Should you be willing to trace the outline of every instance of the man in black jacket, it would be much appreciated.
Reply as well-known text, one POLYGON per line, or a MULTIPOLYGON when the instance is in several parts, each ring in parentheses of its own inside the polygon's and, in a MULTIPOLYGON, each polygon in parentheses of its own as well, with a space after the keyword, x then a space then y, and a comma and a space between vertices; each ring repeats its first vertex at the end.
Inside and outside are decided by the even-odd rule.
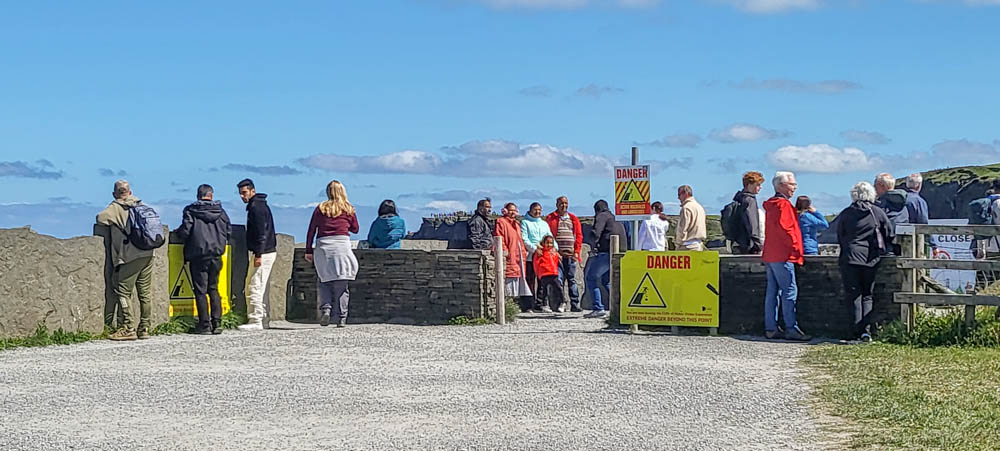
POLYGON ((198 317, 197 334, 222 334, 221 319, 222 313, 221 300, 218 290, 219 275, 222 267, 222 256, 225 252, 231 230, 230 219, 218 201, 213 201, 214 190, 210 185, 205 184, 198 186, 197 193, 198 201, 185 207, 183 211, 183 222, 177 230, 173 231, 184 243, 184 260, 189 264, 198 317), (211 311, 209 307, 206 297, 211 299, 211 311))
POLYGON ((266 200, 266 194, 256 192, 254 182, 250 179, 244 179, 237 184, 241 199, 247 204, 246 241, 248 251, 253 254, 253 262, 248 290, 247 300, 249 305, 248 323, 239 326, 239 330, 263 330, 266 325, 264 321, 269 304, 265 300, 270 273, 276 258, 276 238, 272 214, 266 200))
POLYGON ((763 244, 761 233, 760 219, 756 195, 760 192, 764 179, 761 173, 755 171, 751 171, 744 174, 743 181, 744 188, 735 194, 732 200, 738 204, 732 220, 731 235, 726 237, 734 243, 733 254, 757 254, 761 252, 763 244))
POLYGON ((627 242, 626 231, 623 225, 616 220, 614 215, 610 210, 608 203, 604 200, 598 200, 594 206, 595 216, 593 229, 591 231, 596 253, 591 255, 585 270, 586 289, 590 292, 593 303, 593 311, 584 316, 590 318, 604 318, 608 316, 609 307, 602 303, 602 286, 610 293, 610 268, 611 236, 618 236, 620 245, 624 247, 627 242))
POLYGON ((492 248, 493 240, 493 226, 489 218, 491 210, 491 200, 488 198, 480 200, 477 204, 477 209, 473 216, 467 221, 468 229, 468 236, 473 249, 482 250, 488 250, 492 248))

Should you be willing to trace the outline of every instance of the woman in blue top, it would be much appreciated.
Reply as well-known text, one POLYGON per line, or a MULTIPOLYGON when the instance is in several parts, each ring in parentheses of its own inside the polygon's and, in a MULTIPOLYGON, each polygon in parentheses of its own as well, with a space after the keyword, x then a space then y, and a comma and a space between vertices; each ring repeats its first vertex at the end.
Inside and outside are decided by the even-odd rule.
POLYGON ((823 215, 816 211, 816 209, 812 206, 810 197, 805 196, 799 196, 796 201, 796 205, 803 242, 804 255, 818 255, 818 247, 817 234, 829 228, 829 224, 823 215))
POLYGON ((368 236, 368 243, 372 248, 393 249, 399 249, 401 241, 406 234, 405 222, 398 214, 394 201, 386 199, 382 202, 378 210, 379 217, 373 222, 370 228, 368 236))

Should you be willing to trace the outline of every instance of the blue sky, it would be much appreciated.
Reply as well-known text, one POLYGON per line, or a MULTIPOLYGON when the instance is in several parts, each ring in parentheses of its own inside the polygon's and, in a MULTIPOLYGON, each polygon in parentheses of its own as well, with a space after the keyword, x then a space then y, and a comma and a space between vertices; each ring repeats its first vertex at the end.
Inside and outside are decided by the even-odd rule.
POLYGON ((329 179, 344 181, 366 232, 381 199, 392 198, 401 206, 410 230, 418 229, 420 216, 471 207, 485 193, 497 202, 542 202, 549 211, 558 195, 569 195, 574 210, 586 214, 596 199, 612 197, 612 166, 627 161, 630 146, 639 145, 641 159, 653 166, 652 195, 676 211, 675 186, 689 183, 707 209, 718 211, 737 189, 742 171, 796 170, 801 194, 811 195, 823 212, 834 213, 847 204, 849 185, 885 170, 897 175, 949 166, 1000 162, 998 121, 1000 58, 1000 0, 939 1, 725 0, 388 0, 363 2, 99 2, 24 2, 5 5, 0 27, 0 228, 30 225, 40 232, 63 237, 90 233, 94 213, 108 202, 113 181, 128 178, 138 196, 160 209, 166 223, 176 225, 197 184, 211 183, 237 223, 244 218, 234 184, 249 175, 270 198, 279 231, 303 237, 311 210, 329 179))

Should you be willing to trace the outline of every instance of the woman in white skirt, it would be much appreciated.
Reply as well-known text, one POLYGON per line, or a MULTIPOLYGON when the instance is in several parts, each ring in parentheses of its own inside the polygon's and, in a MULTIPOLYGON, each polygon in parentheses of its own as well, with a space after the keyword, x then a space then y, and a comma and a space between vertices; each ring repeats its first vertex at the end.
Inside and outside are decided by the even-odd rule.
POLYGON ((523 296, 533 296, 525 277, 526 275, 525 265, 527 254, 522 236, 521 226, 517 218, 519 212, 516 205, 512 202, 506 204, 502 212, 502 217, 498 218, 495 226, 494 235, 500 237, 502 248, 494 250, 496 256, 502 256, 505 260, 505 295, 516 299, 523 296))
POLYGON ((306 259, 314 264, 320 281, 319 288, 321 317, 320 322, 322 326, 329 326, 332 313, 337 319, 337 327, 345 327, 348 314, 349 294, 348 281, 355 280, 358 269, 358 263, 352 249, 350 234, 359 232, 359 225, 355 210, 348 199, 345 187, 338 180, 333 180, 327 186, 326 192, 328 200, 317 206, 311 218, 306 239, 306 259), (314 236, 316 240, 315 252, 313 246, 314 236))

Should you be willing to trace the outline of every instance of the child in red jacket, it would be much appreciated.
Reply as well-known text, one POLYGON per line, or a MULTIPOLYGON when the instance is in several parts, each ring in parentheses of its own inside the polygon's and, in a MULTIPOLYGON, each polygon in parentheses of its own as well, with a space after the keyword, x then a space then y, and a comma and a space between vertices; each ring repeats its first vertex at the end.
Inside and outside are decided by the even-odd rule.
POLYGON ((533 263, 535 274, 539 281, 536 293, 540 303, 547 303, 553 311, 562 312, 562 285, 559 279, 559 265, 561 258, 555 247, 555 240, 551 235, 547 235, 541 241, 533 257, 533 263))

